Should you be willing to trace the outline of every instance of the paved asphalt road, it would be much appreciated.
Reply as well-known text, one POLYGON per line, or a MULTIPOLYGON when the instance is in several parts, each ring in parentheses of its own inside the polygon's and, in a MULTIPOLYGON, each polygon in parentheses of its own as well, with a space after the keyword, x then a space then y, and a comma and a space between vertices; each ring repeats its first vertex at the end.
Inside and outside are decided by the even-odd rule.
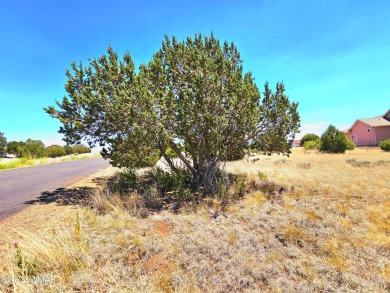
POLYGON ((27 206, 26 201, 37 199, 43 192, 52 191, 59 188, 63 188, 80 179, 94 173, 100 169, 107 167, 109 163, 101 158, 86 159, 68 162, 58 163, 18 169, 2 171, 0 173, 0 220, 18 212, 27 206))

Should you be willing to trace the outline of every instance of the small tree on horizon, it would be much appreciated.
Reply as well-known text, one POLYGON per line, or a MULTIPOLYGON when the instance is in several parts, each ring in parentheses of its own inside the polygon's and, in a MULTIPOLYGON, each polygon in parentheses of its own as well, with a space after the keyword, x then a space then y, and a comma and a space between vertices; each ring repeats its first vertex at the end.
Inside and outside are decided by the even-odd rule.
POLYGON ((321 152, 340 153, 345 153, 345 152, 347 148, 347 139, 342 131, 339 131, 335 126, 331 125, 329 125, 329 126, 326 131, 325 131, 321 137, 320 150, 321 152))
POLYGON ((49 107, 44 110, 63 124, 59 132, 64 134, 66 143, 74 144, 86 139, 91 147, 98 143, 102 148, 103 158, 109 158, 113 165, 132 168, 141 166, 157 156, 163 156, 173 173, 179 171, 171 158, 165 153, 168 149, 173 151, 190 173, 195 186, 201 187, 208 193, 215 193, 217 189, 217 178, 220 162, 249 145, 256 145, 262 151, 268 153, 275 152, 288 155, 291 151, 292 140, 298 130, 300 119, 297 110, 298 103, 291 103, 285 92, 284 84, 280 83, 276 84, 276 91, 272 92, 267 82, 262 100, 251 72, 243 73, 242 61, 235 44, 221 43, 213 36, 204 37, 200 34, 181 42, 173 38, 165 37, 160 50, 154 54, 152 60, 147 64, 141 65, 137 74, 130 54, 126 53, 121 61, 112 48, 108 48, 108 54, 94 60, 90 60, 88 66, 72 64, 72 72, 67 71, 68 81, 66 85, 67 96, 56 105, 60 108, 49 107))

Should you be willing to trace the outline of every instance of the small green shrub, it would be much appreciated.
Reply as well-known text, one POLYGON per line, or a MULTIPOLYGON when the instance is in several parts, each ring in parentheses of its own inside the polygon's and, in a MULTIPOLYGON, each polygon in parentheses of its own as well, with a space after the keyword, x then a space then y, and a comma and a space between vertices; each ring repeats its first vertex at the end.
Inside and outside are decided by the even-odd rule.
POLYGON ((309 141, 319 141, 320 137, 318 135, 311 133, 304 135, 301 139, 300 141, 301 147, 304 147, 304 144, 309 141))
POLYGON ((264 173, 260 171, 258 171, 257 174, 258 179, 261 181, 268 181, 268 177, 267 174, 264 173))
POLYGON ((45 148, 45 156, 52 158, 54 158, 64 156, 66 155, 66 153, 63 147, 58 145, 52 145, 45 148))
POLYGON ((351 139, 347 138, 347 150, 354 150, 356 148, 356 144, 351 139))
POLYGON ((347 140, 343 132, 337 130, 335 126, 331 125, 330 125, 321 137, 320 150, 321 152, 338 153, 345 153, 345 152, 347 148, 347 140))
POLYGON ((390 151, 390 138, 388 139, 387 139, 381 142, 379 146, 380 146, 380 148, 384 151, 390 151))
POLYGON ((72 146, 72 149, 73 153, 78 154, 91 153, 91 149, 88 147, 84 145, 80 144, 72 146))
POLYGON ((73 154, 73 148, 70 146, 69 145, 65 145, 63 148, 66 154, 66 155, 70 155, 73 154))
POLYGON ((320 141, 319 139, 317 140, 311 140, 307 141, 303 144, 303 148, 307 150, 316 150, 320 148, 320 141))
POLYGON ((140 186, 139 187, 140 180, 138 174, 133 170, 129 169, 125 169, 119 173, 117 173, 115 177, 109 181, 109 188, 111 192, 117 192, 121 194, 128 193, 134 190, 138 190, 140 186))
POLYGON ((187 169, 181 168, 178 169, 177 172, 169 172, 164 170, 160 168, 155 167, 150 170, 146 174, 146 178, 155 183, 162 194, 166 194, 168 193, 180 196, 179 192, 180 193, 185 189, 192 187, 190 185, 192 181, 191 178, 191 173, 187 169))

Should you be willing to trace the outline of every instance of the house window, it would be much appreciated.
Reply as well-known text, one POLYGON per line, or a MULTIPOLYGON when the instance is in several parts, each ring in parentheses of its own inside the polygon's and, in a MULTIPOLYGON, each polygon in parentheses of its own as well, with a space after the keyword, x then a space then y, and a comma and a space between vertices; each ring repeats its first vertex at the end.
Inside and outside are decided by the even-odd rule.
POLYGON ((371 131, 371 129, 369 128, 367 128, 367 132, 370 133, 371 131))

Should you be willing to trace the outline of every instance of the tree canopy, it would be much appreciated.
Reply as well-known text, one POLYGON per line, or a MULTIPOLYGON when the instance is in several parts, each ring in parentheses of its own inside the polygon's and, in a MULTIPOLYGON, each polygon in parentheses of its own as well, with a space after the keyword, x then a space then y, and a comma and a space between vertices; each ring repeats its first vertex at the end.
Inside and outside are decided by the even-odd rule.
POLYGON ((67 71, 68 82, 65 87, 68 94, 57 105, 45 108, 47 113, 61 121, 62 125, 59 132, 63 134, 67 143, 79 143, 81 139, 86 139, 90 146, 98 144, 102 147, 102 156, 109 158, 114 165, 126 167, 136 167, 146 165, 159 156, 163 156, 174 173, 178 170, 171 157, 166 155, 166 149, 172 150, 192 175, 194 182, 203 187, 209 192, 215 192, 210 181, 215 182, 219 163, 237 151, 253 146, 267 153, 276 152, 289 155, 294 134, 298 131, 300 119, 297 110, 298 103, 292 103, 286 95, 284 85, 278 82, 275 93, 265 83, 263 99, 250 72, 244 73, 240 54, 234 43, 221 43, 212 35, 208 37, 198 35, 180 42, 175 37, 171 38, 165 37, 160 50, 155 53, 148 64, 142 64, 137 73, 129 52, 120 60, 112 47, 108 48, 107 54, 89 61, 87 66, 72 64, 72 71, 67 71))
POLYGON ((7 145, 7 140, 5 136, 4 137, 4 133, 0 132, 0 154, 4 153, 7 145))
POLYGON ((24 142, 10 141, 7 145, 7 152, 11 154, 13 154, 20 158, 22 157, 31 158, 39 158, 44 156, 45 152, 44 151, 45 147, 44 143, 40 140, 34 140, 29 138, 24 142))
POLYGON ((20 157, 20 154, 24 145, 25 145, 25 142, 19 141, 20 142, 15 141, 11 141, 7 143, 7 151, 9 154, 13 154, 17 156, 18 157, 20 157))

